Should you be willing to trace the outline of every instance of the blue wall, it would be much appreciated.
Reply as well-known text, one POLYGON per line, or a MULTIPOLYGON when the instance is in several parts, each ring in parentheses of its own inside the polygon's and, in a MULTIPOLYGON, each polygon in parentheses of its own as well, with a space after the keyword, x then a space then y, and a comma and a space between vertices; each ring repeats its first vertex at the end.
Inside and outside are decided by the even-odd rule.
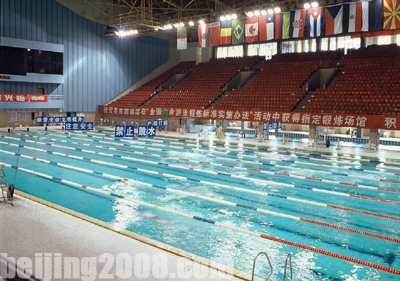
POLYGON ((60 44, 64 44, 64 84, 19 83, 15 82, 0 82, 0 93, 29 94, 37 94, 38 88, 45 88, 45 94, 64 95, 65 103, 64 111, 97 111, 97 105, 103 104, 145 76, 153 70, 168 60, 168 40, 148 36, 144 37, 115 39, 105 39, 105 26, 90 21, 83 18, 52 0, 0 0, 0 36, 28 40, 60 44))

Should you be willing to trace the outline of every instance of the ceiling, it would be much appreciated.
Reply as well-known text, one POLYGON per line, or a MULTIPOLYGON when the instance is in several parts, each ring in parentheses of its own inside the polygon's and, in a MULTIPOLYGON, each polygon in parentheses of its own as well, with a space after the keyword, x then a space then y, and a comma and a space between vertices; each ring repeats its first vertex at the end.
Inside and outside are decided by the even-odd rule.
MULTIPOLYGON (((59 3, 81 16, 87 19, 101 24, 119 29, 138 29, 140 34, 152 33, 157 28, 169 23, 196 21, 200 19, 211 22, 220 20, 218 16, 229 13, 236 13, 240 18, 240 15, 244 16, 246 11, 272 8, 278 6, 284 11, 289 10, 302 9, 303 3, 312 1, 300 0, 55 0, 59 3)), ((351 2, 346 0, 322 0, 321 5, 326 5, 345 2, 351 2)))

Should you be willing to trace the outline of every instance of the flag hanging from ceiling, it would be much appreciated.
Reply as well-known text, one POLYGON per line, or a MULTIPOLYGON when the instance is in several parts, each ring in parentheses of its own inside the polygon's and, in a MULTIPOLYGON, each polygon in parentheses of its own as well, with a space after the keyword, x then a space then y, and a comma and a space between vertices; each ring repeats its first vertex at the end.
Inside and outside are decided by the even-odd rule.
POLYGON ((209 46, 218 46, 220 43, 220 22, 215 22, 217 23, 212 23, 208 24, 209 46))
POLYGON ((232 20, 232 44, 236 44, 243 43, 244 41, 244 19, 235 19, 237 20, 232 20))
POLYGON ((274 23, 274 15, 267 15, 267 40, 273 40, 274 38, 274 30, 275 32, 274 23))
POLYGON ((289 34, 291 38, 299 38, 304 37, 304 33, 306 16, 306 10, 297 10, 295 11, 291 11, 290 14, 290 34, 289 34))
POLYGON ((269 15, 259 17, 259 37, 260 41, 274 40, 274 16, 269 14, 269 15))
POLYGON ((383 28, 384 29, 396 29, 400 28, 400 1, 396 0, 383 0, 384 19, 383 28))
POLYGON ((232 21, 221 21, 220 26, 220 44, 229 44, 231 43, 232 33, 232 21))
POLYGON ((368 11, 369 9, 369 26, 368 30, 378 30, 382 29, 381 17, 382 7, 382 0, 376 0, 374 1, 370 1, 368 2, 369 6, 368 11))
POLYGON ((208 25, 206 24, 202 24, 198 26, 198 47, 203 47, 201 48, 208 47, 209 45, 209 40, 208 31, 209 33, 208 25))
POLYGON ((181 27, 177 29, 177 50, 182 50, 187 49, 187 27, 181 27))
POLYGON ((308 25, 309 37, 318 37, 323 35, 322 29, 323 23, 322 24, 323 14, 323 9, 321 6, 320 8, 310 9, 307 11, 308 25))
POLYGON ((343 33, 343 5, 336 5, 334 6, 326 7, 325 10, 325 17, 326 21, 325 26, 325 35, 330 35, 339 34, 343 33))
POLYGON ((344 31, 353 32, 360 32, 362 29, 362 3, 360 2, 358 3, 353 3, 347 4, 343 6, 343 29, 344 31))
POLYGON ((290 16, 290 12, 286 12, 276 15, 276 23, 275 27, 276 31, 275 30, 276 38, 277 39, 285 39, 289 38, 290 16))
POLYGON ((245 21, 245 41, 249 43, 258 41, 258 36, 259 30, 258 17, 253 17, 251 18, 246 18, 245 21))

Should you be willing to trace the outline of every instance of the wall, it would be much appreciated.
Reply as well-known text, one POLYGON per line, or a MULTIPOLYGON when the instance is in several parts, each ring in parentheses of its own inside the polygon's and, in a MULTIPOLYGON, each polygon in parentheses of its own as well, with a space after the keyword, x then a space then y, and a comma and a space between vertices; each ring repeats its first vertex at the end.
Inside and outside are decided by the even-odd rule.
POLYGON ((198 42, 188 42, 187 45, 187 49, 185 50, 180 50, 178 51, 180 55, 180 61, 196 61, 196 50, 198 47, 198 42))
POLYGON ((168 60, 168 52, 169 44, 168 40, 148 36, 135 38, 111 39, 104 39, 105 27, 85 19, 52 0, 0 0, 0 36, 28 40, 60 44, 64 44, 64 84, 22 83, 17 83, 0 81, 0 92, 4 93, 27 94, 37 93, 38 88, 45 88, 45 94, 64 95, 65 103, 64 111, 78 111, 93 112, 97 110, 97 105, 105 103, 135 83, 168 60))

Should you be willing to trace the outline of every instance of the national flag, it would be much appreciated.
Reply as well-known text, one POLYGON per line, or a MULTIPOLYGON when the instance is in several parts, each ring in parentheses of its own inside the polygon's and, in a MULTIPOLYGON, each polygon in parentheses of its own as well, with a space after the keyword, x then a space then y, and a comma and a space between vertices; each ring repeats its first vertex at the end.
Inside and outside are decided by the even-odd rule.
POLYGON ((198 26, 198 47, 208 47, 209 45, 209 38, 208 34, 209 30, 208 29, 208 25, 206 24, 202 24, 198 26))
POLYGON ((231 43, 232 31, 232 21, 221 21, 220 26, 220 44, 229 44, 231 43))
POLYGON ((220 43, 220 22, 215 22, 217 23, 212 23, 208 24, 209 30, 208 29, 209 41, 209 46, 218 46, 220 43))
POLYGON ((245 21, 245 41, 249 43, 258 41, 258 36, 259 30, 258 17, 253 17, 251 18, 246 18, 245 21))
POLYGON ((243 43, 244 41, 244 19, 235 19, 237 20, 232 20, 232 44, 236 44, 243 43))
POLYGON ((326 21, 325 26, 325 35, 330 35, 339 34, 343 33, 343 5, 336 5, 334 6, 326 7, 325 10, 325 17, 326 21))
POLYGON ((267 40, 273 40, 274 38, 274 16, 272 15, 267 15, 267 40))
POLYGON ((274 16, 271 14, 268 15, 263 16, 259 16, 259 37, 260 41, 274 40, 274 16))
POLYGON ((306 17, 306 10, 298 10, 294 11, 290 11, 290 37, 293 38, 299 38, 304 37, 304 33, 306 17))
POLYGON ((360 32, 362 29, 362 2, 357 2, 359 3, 353 3, 347 4, 343 6, 343 30, 349 32, 360 32))
POLYGON ((374 30, 378 30, 382 29, 381 17, 382 7, 382 0, 376 0, 374 1, 369 1, 368 4, 368 29, 369 31, 374 30))
POLYGON ((400 28, 400 1, 396 0, 383 0, 384 8, 383 7, 384 13, 384 18, 383 29, 396 29, 400 28))
POLYGON ((177 50, 182 50, 187 49, 187 27, 179 27, 181 28, 177 28, 177 50))
POLYGON ((323 14, 323 9, 321 6, 320 8, 310 9, 307 11, 308 25, 309 37, 318 37, 323 35, 323 29, 322 31, 323 22, 322 24, 323 14))
POLYGON ((285 39, 289 38, 290 17, 290 12, 286 12, 276 15, 276 23, 275 27, 276 31, 275 33, 276 35, 276 39, 285 39))

